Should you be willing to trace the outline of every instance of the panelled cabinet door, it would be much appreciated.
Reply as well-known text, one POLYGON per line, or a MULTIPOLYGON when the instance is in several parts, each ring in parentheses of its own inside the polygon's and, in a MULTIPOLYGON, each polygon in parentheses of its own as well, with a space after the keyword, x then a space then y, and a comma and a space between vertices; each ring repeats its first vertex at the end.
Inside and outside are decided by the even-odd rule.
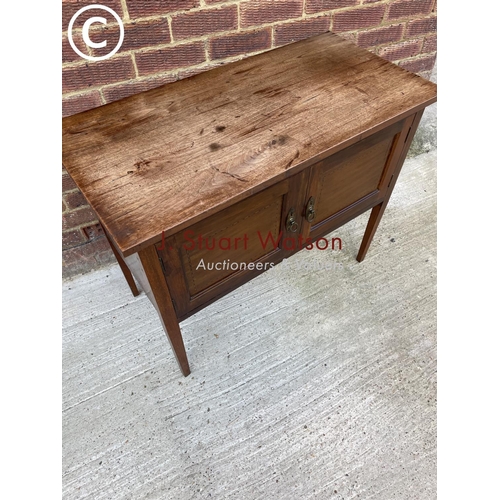
POLYGON ((382 198, 390 178, 392 153, 394 149, 404 122, 400 122, 359 142, 313 165, 311 185, 303 212, 309 228, 309 236, 314 239, 327 233, 343 224, 346 219, 351 219, 353 212, 361 213, 372 207, 382 198))
POLYGON ((220 297, 279 262, 299 249, 298 237, 302 229, 301 209, 306 195, 309 173, 308 169, 189 227, 156 245, 157 251, 163 266, 165 277, 175 301, 174 305, 178 316, 184 318, 201 306, 220 297))

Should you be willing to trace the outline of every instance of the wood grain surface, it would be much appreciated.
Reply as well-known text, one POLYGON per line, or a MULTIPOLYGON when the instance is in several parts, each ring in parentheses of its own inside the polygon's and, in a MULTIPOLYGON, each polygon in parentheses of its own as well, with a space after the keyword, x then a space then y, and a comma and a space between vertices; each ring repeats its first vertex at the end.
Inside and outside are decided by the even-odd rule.
POLYGON ((126 256, 161 240, 162 232, 168 236, 283 179, 436 101, 435 85, 331 33, 327 33, 240 61, 64 119, 63 124, 63 164, 97 214, 119 250, 126 256))

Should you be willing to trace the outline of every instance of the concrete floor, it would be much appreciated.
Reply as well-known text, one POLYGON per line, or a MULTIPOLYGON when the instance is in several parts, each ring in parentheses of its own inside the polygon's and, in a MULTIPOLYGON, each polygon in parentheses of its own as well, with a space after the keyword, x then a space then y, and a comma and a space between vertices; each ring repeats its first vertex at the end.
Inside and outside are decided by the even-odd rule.
POLYGON ((368 213, 335 232, 343 241, 342 252, 312 250, 295 255, 289 267, 279 265, 181 324, 193 375, 182 377, 155 313, 144 294, 134 299, 116 265, 64 283, 63 380, 63 484, 64 499, 233 499, 237 500, 374 499, 434 499, 436 495, 436 174, 436 151, 408 159, 365 262, 358 265, 355 258, 367 220, 368 213), (298 268, 311 263, 338 263, 337 269, 329 271, 298 268))

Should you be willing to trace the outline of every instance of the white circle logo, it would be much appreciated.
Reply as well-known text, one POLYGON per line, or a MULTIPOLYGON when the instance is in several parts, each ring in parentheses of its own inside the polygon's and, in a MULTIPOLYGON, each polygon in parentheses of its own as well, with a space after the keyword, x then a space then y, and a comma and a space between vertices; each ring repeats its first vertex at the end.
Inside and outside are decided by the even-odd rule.
MULTIPOLYGON (((75 52, 83 58, 92 61, 98 61, 107 59, 114 55, 120 48, 124 39, 124 28, 123 23, 117 13, 107 6, 97 4, 93 4, 82 8, 75 13, 71 19, 68 28, 68 39, 71 46, 75 52), (74 23, 81 13, 91 9, 99 9, 104 10, 111 14, 115 18, 119 25, 120 29, 120 37, 117 45, 111 52, 104 56, 97 57, 84 54, 77 48, 73 40, 72 32, 74 23)), ((82 30, 82 36, 86 45, 92 48, 101 48, 106 47, 107 41, 96 43, 91 40, 89 36, 89 30, 91 25, 95 23, 107 24, 106 18, 101 17, 92 17, 85 21, 82 30)))

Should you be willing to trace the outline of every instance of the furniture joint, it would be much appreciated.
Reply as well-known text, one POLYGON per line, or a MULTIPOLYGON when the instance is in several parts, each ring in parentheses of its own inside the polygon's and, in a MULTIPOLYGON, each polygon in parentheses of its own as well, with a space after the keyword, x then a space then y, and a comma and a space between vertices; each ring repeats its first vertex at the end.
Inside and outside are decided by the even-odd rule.
POLYGON ((412 126, 410 126, 407 133, 404 143, 406 144, 406 142, 407 142, 411 132, 412 128, 412 126))
POLYGON ((165 265, 164 261, 158 253, 158 250, 155 248, 158 259, 159 260, 162 271, 164 274, 164 276, 166 276, 168 275, 167 270, 165 267, 165 265))

